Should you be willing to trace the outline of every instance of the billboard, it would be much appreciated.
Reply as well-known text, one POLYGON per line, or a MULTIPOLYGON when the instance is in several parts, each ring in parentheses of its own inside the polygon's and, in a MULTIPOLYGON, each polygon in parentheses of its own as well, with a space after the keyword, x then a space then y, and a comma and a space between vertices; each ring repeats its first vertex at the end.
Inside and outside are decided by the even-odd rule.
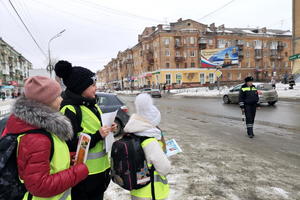
POLYGON ((209 62, 215 65, 223 67, 227 67, 233 65, 239 65, 239 58, 238 51, 238 47, 234 46, 223 49, 212 49, 202 50, 201 53, 209 62))

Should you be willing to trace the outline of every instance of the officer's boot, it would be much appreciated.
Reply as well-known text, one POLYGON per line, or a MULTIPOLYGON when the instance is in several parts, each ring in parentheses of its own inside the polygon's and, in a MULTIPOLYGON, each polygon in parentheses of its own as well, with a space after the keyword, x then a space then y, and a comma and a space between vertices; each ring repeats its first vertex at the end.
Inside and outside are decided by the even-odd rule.
POLYGON ((253 132, 253 128, 252 127, 248 127, 247 129, 247 133, 249 137, 249 138, 253 138, 254 136, 253 132))

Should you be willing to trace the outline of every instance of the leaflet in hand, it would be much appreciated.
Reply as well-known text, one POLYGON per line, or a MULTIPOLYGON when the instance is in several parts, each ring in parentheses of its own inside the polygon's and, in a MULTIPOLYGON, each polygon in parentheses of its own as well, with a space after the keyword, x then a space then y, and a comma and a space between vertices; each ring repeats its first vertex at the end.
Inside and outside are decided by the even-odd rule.
POLYGON ((169 157, 177 154, 181 152, 182 152, 182 150, 179 146, 175 140, 176 139, 172 139, 167 141, 166 142, 166 151, 167 149, 166 155, 169 157))
POLYGON ((77 149, 75 157, 75 164, 84 163, 86 162, 89 149, 90 141, 91 141, 91 137, 88 135, 84 133, 81 133, 79 137, 78 146, 77 144, 77 149))
MULTIPOLYGON (((102 125, 102 126, 106 126, 111 127, 116 117, 118 110, 116 110, 116 111, 108 113, 104 113, 101 115, 102 125)), ((113 133, 108 133, 110 134, 106 136, 105 141, 105 146, 106 152, 109 152, 110 151, 115 140, 114 141, 114 137, 113 133)))

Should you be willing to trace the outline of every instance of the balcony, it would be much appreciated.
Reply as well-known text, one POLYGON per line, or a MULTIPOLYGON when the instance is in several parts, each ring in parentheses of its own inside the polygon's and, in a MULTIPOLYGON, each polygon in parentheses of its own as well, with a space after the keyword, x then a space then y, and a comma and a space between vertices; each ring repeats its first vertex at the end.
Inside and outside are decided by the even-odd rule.
POLYGON ((280 60, 284 59, 283 58, 283 56, 281 55, 277 55, 277 59, 280 60))
POLYGON ((199 46, 200 50, 205 49, 207 48, 207 44, 205 43, 206 44, 203 43, 199 44, 199 46))
POLYGON ((199 44, 207 44, 208 43, 207 39, 201 38, 199 42, 199 44))
POLYGON ((277 59, 278 56, 275 54, 271 54, 270 57, 271 60, 273 60, 277 59))
POLYGON ((243 51, 239 51, 238 54, 238 55, 241 60, 244 56, 244 55, 243 51))
POLYGON ((237 40, 236 43, 236 45, 242 48, 244 45, 244 41, 240 40, 237 40))
POLYGON ((255 54, 255 59, 258 60, 262 59, 262 55, 260 54, 255 54))
POLYGON ((151 65, 155 64, 154 63, 154 59, 152 58, 147 58, 148 63, 151 65))
POLYGON ((133 63, 133 59, 129 59, 128 57, 125 61, 125 63, 126 63, 128 64, 133 63))
POLYGON ((282 51, 284 48, 284 43, 280 41, 279 40, 278 45, 277 47, 278 51, 282 51))
POLYGON ((179 41, 177 44, 176 42, 174 46, 176 50, 177 49, 184 47, 183 46, 179 41))
POLYGON ((186 59, 182 56, 176 56, 175 58, 175 62, 182 62, 186 59))

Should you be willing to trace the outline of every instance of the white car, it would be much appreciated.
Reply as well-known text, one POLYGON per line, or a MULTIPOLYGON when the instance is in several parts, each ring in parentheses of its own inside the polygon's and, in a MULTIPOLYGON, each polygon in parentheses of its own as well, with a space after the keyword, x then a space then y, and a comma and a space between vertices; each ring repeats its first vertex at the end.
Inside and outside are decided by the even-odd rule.
MULTIPOLYGON (((263 83, 255 82, 253 83, 259 92, 259 103, 267 103, 270 105, 275 105, 278 100, 278 95, 276 90, 274 89, 273 89, 272 85, 268 83, 263 83)), ((224 103, 228 104, 231 103, 239 103, 239 92, 241 88, 244 83, 242 83, 231 88, 228 92, 223 95, 223 99, 224 103)))

